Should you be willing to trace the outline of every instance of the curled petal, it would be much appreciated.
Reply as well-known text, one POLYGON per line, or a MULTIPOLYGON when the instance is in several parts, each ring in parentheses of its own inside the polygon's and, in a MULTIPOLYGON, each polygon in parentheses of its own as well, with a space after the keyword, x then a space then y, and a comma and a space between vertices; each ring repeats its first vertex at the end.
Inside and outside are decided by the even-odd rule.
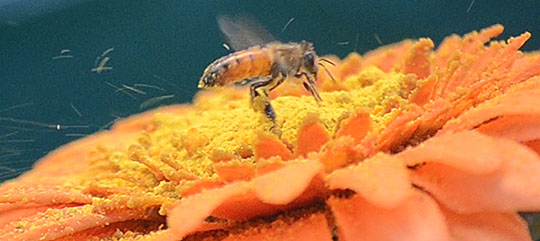
POLYGON ((301 194, 307 188, 314 176, 321 171, 323 167, 321 163, 317 161, 310 161, 294 165, 290 165, 289 167, 281 169, 269 174, 253 180, 253 187, 258 199, 266 203, 280 205, 284 205, 291 202, 301 194))
POLYGON ((501 137, 518 141, 522 142, 540 139, 540 114, 538 115, 520 115, 504 116, 497 119, 489 122, 478 127, 477 130, 488 135, 492 136, 501 137))
POLYGON ((405 151, 400 155, 409 165, 413 164, 426 163, 417 167, 412 174, 413 183, 420 186, 432 194, 441 202, 452 210, 462 212, 501 211, 536 210, 540 209, 540 181, 540 159, 538 155, 526 147, 513 141, 488 137, 473 131, 435 137, 418 147, 405 151))
POLYGON ((450 239, 446 224, 443 216, 437 204, 433 199, 419 191, 415 191, 401 204, 393 208, 382 208, 374 205, 366 201, 360 196, 356 195, 350 199, 344 199, 332 198, 327 201, 333 213, 338 230, 339 240, 349 241, 356 240, 360 237, 364 240, 376 241, 381 240, 402 240, 429 241, 436 240, 441 241, 450 239))
POLYGON ((462 241, 530 241, 531 239, 526 223, 519 215, 512 213, 485 213, 463 214, 459 214, 446 209, 442 209, 449 227, 450 232, 453 238, 462 241))
POLYGON ((191 196, 180 201, 176 205, 169 213, 168 223, 172 231, 179 237, 183 237, 196 229, 210 215, 223 218, 237 220, 246 220, 256 216, 273 214, 281 210, 286 210, 298 205, 314 200, 323 196, 322 182, 314 177, 322 170, 322 166, 316 159, 304 162, 292 163, 278 170, 256 178, 249 182, 236 182, 218 189, 209 190, 200 194, 191 196))
POLYGON ((445 125, 441 133, 454 132, 473 128, 480 125, 485 122, 492 120, 498 117, 507 116, 532 116, 532 117, 540 115, 540 99, 538 98, 539 92, 537 91, 520 91, 522 92, 511 93, 484 103, 479 105, 475 108, 462 114, 459 118, 449 122, 445 125))
POLYGON ((392 156, 381 154, 360 163, 351 168, 340 169, 330 174, 327 178, 327 185, 332 189, 351 189, 361 196, 373 205, 383 208, 391 208, 401 204, 410 194, 411 188, 407 170, 403 162, 398 158, 392 156))
POLYGON ((187 198, 177 204, 172 210, 168 212, 168 225, 173 233, 180 238, 184 237, 191 232, 197 229, 212 212, 215 209, 222 203, 228 199, 236 195, 241 195, 249 192, 249 188, 245 182, 238 182, 226 186, 222 188, 210 190, 187 198))
POLYGON ((507 156, 502 154, 498 144, 497 146, 491 138, 474 131, 467 131, 453 134, 443 135, 431 139, 413 148, 406 150, 397 156, 402 158, 408 166, 412 166, 427 162, 436 162, 475 174, 488 174, 499 169, 502 162, 506 161, 507 156))

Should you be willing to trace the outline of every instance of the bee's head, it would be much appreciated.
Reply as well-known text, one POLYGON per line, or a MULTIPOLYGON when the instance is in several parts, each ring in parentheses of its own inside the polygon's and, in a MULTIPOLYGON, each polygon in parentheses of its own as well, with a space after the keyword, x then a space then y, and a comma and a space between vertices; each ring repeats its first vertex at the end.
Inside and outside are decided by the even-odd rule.
POLYGON ((316 76, 316 75, 318 71, 318 57, 316 53, 312 43, 305 41, 301 41, 301 45, 303 52, 303 65, 306 70, 313 75, 316 76))
POLYGON ((200 79, 198 86, 199 89, 205 89, 213 87, 216 85, 216 81, 218 74, 216 70, 215 70, 209 66, 210 67, 206 68, 203 74, 200 79))
POLYGON ((318 70, 318 66, 321 66, 327 73, 334 82, 336 81, 328 69, 321 63, 323 62, 335 66, 334 63, 327 59, 323 58, 319 58, 315 51, 312 43, 304 41, 302 41, 301 44, 303 51, 303 65, 306 70, 316 78, 318 70))

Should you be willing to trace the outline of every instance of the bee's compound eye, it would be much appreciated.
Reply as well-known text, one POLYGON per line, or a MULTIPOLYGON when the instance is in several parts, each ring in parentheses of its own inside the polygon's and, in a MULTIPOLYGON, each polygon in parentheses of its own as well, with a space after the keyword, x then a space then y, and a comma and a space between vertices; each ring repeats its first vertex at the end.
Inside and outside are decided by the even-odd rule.
POLYGON ((309 52, 304 55, 304 60, 307 66, 308 64, 310 65, 314 65, 314 54, 310 52, 309 52))
POLYGON ((304 64, 307 69, 311 72, 316 72, 315 63, 315 54, 313 52, 309 52, 304 54, 304 64))

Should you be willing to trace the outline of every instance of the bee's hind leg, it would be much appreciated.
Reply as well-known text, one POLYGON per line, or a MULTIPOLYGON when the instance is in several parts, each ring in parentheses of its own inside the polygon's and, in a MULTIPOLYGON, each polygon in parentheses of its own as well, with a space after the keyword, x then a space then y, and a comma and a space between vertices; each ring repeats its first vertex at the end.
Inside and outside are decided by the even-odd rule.
POLYGON ((250 85, 251 103, 252 107, 255 111, 264 113, 265 117, 272 122, 273 126, 271 127, 270 131, 278 136, 281 136, 281 132, 276 122, 276 114, 270 102, 269 94, 268 89, 275 79, 270 76, 256 80, 250 85))
POLYGON ((252 108, 256 111, 264 113, 268 119, 275 123, 276 116, 272 106, 271 106, 267 88, 274 79, 270 76, 266 77, 263 77, 253 81, 250 87, 251 102, 252 108))

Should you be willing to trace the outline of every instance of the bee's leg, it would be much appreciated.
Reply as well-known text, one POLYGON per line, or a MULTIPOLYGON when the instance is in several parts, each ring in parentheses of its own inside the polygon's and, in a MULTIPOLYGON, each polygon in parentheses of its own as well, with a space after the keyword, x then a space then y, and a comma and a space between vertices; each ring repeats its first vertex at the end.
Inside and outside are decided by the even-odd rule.
POLYGON ((309 74, 305 73, 303 73, 306 77, 308 81, 309 82, 303 82, 304 87, 307 91, 308 90, 318 103, 322 101, 322 98, 321 98, 317 88, 313 79, 309 74))
POLYGON ((273 80, 272 76, 267 76, 269 77, 259 79, 253 82, 250 86, 250 91, 252 108, 256 111, 263 112, 269 120, 275 123, 276 116, 272 106, 271 106, 269 98, 267 89, 270 84, 273 80))
POLYGON ((263 79, 269 78, 269 76, 266 76, 262 77, 254 77, 245 79, 235 83, 234 85, 239 86, 246 86, 256 82, 257 81, 263 79))

